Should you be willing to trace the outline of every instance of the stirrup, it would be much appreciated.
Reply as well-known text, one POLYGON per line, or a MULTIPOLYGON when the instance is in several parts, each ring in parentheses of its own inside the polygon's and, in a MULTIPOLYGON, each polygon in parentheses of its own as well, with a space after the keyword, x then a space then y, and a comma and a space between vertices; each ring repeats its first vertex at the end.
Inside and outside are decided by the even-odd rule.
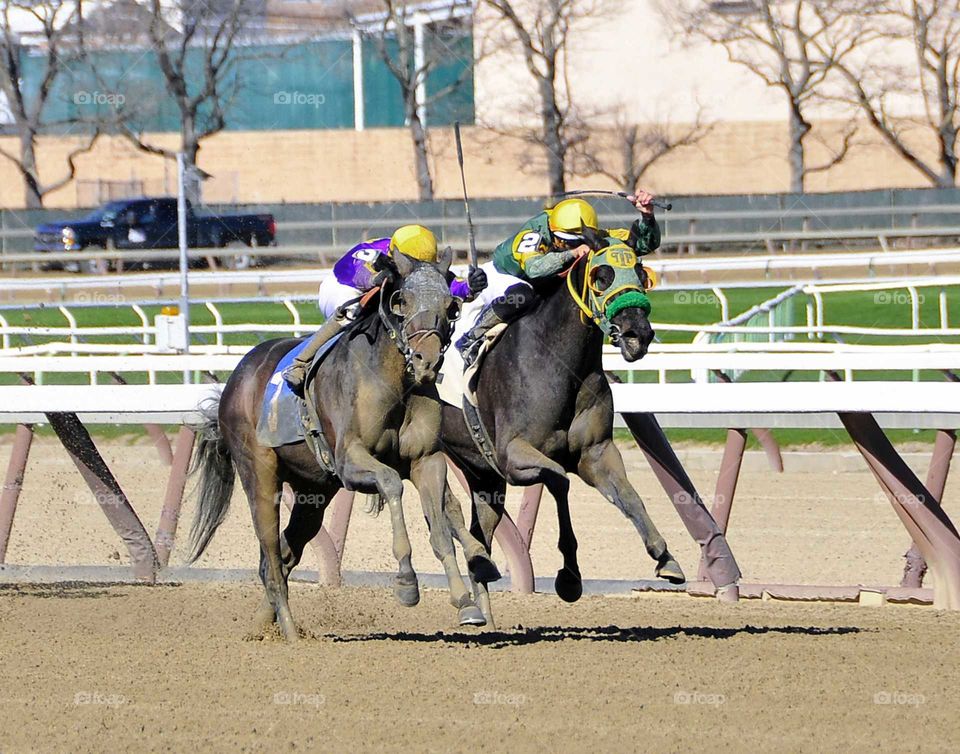
POLYGON ((460 353, 464 363, 465 367, 471 367, 476 360, 483 343, 483 336, 478 338, 467 340, 465 336, 463 341, 456 344, 457 348, 460 353))

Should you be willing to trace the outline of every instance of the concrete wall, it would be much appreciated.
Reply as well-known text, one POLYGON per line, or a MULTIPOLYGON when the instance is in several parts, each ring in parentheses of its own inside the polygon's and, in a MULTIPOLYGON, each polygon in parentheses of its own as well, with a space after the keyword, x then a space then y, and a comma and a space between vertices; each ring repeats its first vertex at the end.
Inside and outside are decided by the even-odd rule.
MULTIPOLYGON (((412 146, 406 129, 378 129, 361 132, 342 130, 220 133, 206 141, 200 153, 200 166, 214 176, 205 187, 205 200, 214 203, 230 202, 257 203, 347 201, 400 201, 416 199, 412 146)), ((700 145, 679 150, 657 163, 643 183, 661 193, 762 193, 788 190, 785 124, 774 122, 721 122, 700 145)), ((477 128, 464 129, 468 187, 476 197, 515 197, 543 195, 547 189, 545 178, 537 172, 536 151, 521 141, 477 128)), ((809 190, 816 191, 927 186, 921 175, 864 129, 863 139, 871 139, 874 145, 855 148, 843 163, 810 179, 809 190)), ((92 152, 78 157, 78 179, 141 180, 148 195, 173 192, 175 170, 169 161, 137 151, 121 138, 103 138, 92 152)), ((451 129, 433 132, 434 168, 438 198, 456 198, 461 192, 451 129)), ((63 174, 66 153, 76 142, 68 138, 47 138, 40 143, 41 176, 50 182, 63 174)), ((22 181, 12 163, 0 160, 0 207, 23 207, 22 181)), ((48 197, 46 207, 77 207, 79 188, 72 183, 48 197)), ((616 188, 612 182, 600 176, 579 176, 570 181, 571 187, 616 188)), ((0 148, 15 151, 18 143, 11 137, 0 137, 0 148)), ((174 148, 175 135, 156 135, 155 141, 174 148)), ((821 150, 811 149, 811 161, 818 162, 826 157, 821 150)), ((609 163, 616 166, 616 154, 610 148, 609 163)))

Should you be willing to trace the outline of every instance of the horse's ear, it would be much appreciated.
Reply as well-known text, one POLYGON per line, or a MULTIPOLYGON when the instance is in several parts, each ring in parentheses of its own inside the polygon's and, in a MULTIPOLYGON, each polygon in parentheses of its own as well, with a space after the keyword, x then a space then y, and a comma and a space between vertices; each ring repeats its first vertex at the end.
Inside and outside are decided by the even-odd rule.
POLYGON ((392 255, 392 257, 399 275, 403 278, 408 277, 413 271, 415 267, 415 261, 403 253, 397 252, 392 255))
POLYGON ((447 246, 441 253, 438 258, 438 266, 440 271, 445 277, 453 260, 453 250, 451 246, 447 246))
POLYGON ((588 227, 583 227, 582 230, 584 241, 592 250, 596 251, 604 247, 605 243, 605 239, 602 234, 598 231, 588 227))

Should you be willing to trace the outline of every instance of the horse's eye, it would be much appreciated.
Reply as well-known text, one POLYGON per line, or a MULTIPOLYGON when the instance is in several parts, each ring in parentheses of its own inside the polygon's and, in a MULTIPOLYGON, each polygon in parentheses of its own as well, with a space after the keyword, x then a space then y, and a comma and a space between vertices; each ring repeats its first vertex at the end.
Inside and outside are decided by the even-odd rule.
POLYGON ((396 314, 400 314, 404 307, 406 302, 402 291, 396 291, 391 295, 390 304, 391 310, 396 314))
POLYGON ((458 320, 461 314, 462 305, 460 301, 455 299, 447 306, 447 319, 450 321, 458 320))
POLYGON ((603 265, 596 268, 591 272, 592 284, 595 290, 603 291, 609 288, 615 280, 615 273, 613 268, 607 265, 603 265))

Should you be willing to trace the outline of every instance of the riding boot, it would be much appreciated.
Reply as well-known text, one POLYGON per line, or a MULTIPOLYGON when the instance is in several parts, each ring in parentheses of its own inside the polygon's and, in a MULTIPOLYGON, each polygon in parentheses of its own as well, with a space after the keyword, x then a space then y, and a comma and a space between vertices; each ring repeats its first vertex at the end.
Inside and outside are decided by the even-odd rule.
POLYGON ((455 344, 463 359, 465 367, 469 368, 475 361, 478 355, 486 334, 494 327, 507 321, 502 319, 493 306, 483 309, 474 326, 461 337, 455 344))
POLYGON ((339 333, 347 322, 346 318, 335 315, 329 318, 311 338, 299 354, 294 358, 292 362, 283 372, 283 377, 297 395, 303 397, 304 382, 309 368, 318 351, 328 342, 339 333))

